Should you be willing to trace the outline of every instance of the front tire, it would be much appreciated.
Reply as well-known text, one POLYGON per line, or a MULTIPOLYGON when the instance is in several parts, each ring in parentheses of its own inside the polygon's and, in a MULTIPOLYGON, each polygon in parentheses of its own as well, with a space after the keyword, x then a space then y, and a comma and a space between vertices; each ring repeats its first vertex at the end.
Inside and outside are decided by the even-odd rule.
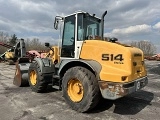
POLYGON ((87 69, 83 67, 73 67, 66 71, 63 78, 62 83, 63 96, 68 104, 70 105, 72 109, 77 111, 80 112, 85 112, 90 110, 95 107, 98 103, 100 99, 100 93, 99 89, 98 82, 95 76, 92 72, 87 69))
POLYGON ((29 68, 28 72, 29 80, 29 84, 32 90, 33 91, 38 93, 45 92, 47 88, 47 84, 48 85, 45 80, 44 78, 44 74, 42 74, 40 68, 39 64, 35 61, 36 62, 32 62, 29 68))

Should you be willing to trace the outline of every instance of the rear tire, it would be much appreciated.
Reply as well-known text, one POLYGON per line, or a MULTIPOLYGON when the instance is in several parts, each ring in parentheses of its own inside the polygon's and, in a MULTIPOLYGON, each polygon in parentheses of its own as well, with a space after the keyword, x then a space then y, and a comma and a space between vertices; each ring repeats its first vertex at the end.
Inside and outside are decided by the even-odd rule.
POLYGON ((98 103, 100 99, 100 92, 98 84, 98 82, 95 76, 92 72, 87 69, 83 67, 73 67, 66 71, 63 78, 62 83, 63 96, 65 99, 65 100, 73 110, 75 110, 79 112, 86 112, 94 108, 98 103))
POLYGON ((36 62, 32 62, 29 68, 28 72, 29 80, 29 84, 32 90, 33 91, 38 93, 45 92, 47 88, 48 82, 47 84, 44 78, 44 74, 41 73, 43 72, 41 72, 39 64, 35 61, 36 62))

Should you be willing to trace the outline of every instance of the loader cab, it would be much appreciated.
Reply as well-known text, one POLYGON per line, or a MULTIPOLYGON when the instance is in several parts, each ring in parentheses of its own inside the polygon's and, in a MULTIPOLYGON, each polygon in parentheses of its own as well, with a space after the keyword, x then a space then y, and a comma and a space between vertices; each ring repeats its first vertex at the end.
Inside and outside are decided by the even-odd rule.
MULTIPOLYGON (((79 59, 80 51, 81 51, 81 47, 84 41, 85 40, 92 39, 96 37, 101 35, 101 19, 100 19, 94 16, 96 15, 91 15, 85 12, 79 11, 74 14, 67 16, 63 18, 64 22, 62 38, 61 52, 60 57, 61 55, 61 59, 79 59)), ((57 28, 57 25, 56 26, 57 28)))

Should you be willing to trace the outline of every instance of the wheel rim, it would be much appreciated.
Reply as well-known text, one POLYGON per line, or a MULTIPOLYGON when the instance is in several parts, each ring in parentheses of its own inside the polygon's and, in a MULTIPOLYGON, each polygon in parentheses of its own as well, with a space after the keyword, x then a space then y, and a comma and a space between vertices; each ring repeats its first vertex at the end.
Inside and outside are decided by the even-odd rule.
POLYGON ((32 70, 30 73, 30 81, 32 85, 36 85, 37 81, 37 76, 36 71, 32 70))
POLYGON ((82 100, 84 92, 83 90, 83 86, 81 82, 79 80, 75 79, 70 79, 68 83, 68 90, 67 91, 70 98, 73 102, 80 102, 82 100))

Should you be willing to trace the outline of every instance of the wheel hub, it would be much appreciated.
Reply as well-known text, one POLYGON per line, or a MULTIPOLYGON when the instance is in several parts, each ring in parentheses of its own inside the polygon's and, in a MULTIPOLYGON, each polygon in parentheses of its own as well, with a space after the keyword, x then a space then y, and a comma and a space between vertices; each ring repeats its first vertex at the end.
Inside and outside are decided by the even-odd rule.
POLYGON ((82 84, 79 80, 75 79, 71 79, 70 81, 69 79, 68 86, 68 90, 67 91, 69 96, 72 101, 76 102, 80 102, 82 100, 83 96, 84 93, 82 84))
POLYGON ((77 94, 80 94, 82 90, 82 86, 78 83, 74 85, 74 89, 77 94))
POLYGON ((30 73, 30 81, 32 85, 36 85, 37 81, 37 76, 36 71, 32 70, 30 73))

